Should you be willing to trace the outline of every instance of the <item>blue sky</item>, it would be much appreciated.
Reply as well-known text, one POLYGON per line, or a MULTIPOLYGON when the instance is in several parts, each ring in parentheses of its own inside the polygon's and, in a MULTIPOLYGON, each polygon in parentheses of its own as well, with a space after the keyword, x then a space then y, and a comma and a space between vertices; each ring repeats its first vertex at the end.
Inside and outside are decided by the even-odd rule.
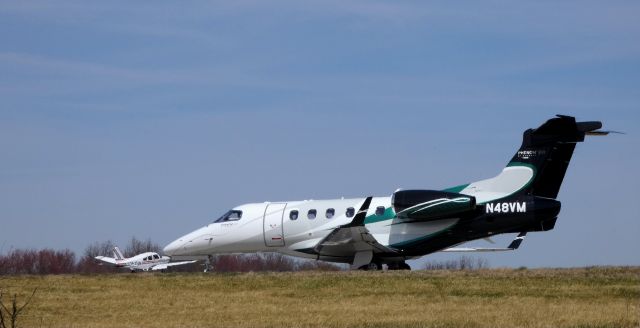
MULTIPOLYGON (((638 209, 640 94, 640 4, 636 1, 437 2, 409 1, 296 1, 170 2, 0 1, 0 251, 29 247, 69 248, 80 253, 90 242, 110 239, 123 244, 133 235, 163 244, 208 222, 233 206, 248 202, 386 195, 399 188, 439 189, 496 175, 519 147, 522 132, 561 112, 585 120, 603 120, 606 128, 628 132, 579 144, 559 197, 564 206, 555 230, 547 233, 532 233, 519 252, 484 256, 494 266, 570 266, 620 264, 640 265, 640 214, 638 209)), ((433 259, 452 258, 449 254, 426 257, 433 259)), ((495 238, 506 244, 513 236, 495 238)))

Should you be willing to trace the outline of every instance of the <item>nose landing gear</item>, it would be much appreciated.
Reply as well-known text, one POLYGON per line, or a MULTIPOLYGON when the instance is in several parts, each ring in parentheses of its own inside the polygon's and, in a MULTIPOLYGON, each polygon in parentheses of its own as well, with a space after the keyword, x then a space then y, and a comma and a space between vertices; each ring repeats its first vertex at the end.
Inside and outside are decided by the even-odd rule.
POLYGON ((202 272, 210 272, 212 268, 211 265, 212 259, 213 261, 213 257, 212 255, 208 255, 206 261, 205 259, 204 267, 204 271, 202 272))

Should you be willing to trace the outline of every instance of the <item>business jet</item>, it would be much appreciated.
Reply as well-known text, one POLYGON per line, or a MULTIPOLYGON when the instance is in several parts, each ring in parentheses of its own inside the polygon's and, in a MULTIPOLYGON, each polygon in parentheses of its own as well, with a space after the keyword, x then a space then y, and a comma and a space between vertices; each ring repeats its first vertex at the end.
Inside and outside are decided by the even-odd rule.
POLYGON ((290 201, 247 204, 233 208, 211 223, 177 239, 166 246, 163 251, 172 257, 191 258, 205 258, 217 254, 264 252, 275 252, 312 259, 351 264, 352 269, 380 270, 384 264, 390 270, 411 269, 405 261, 436 252, 482 252, 509 251, 517 249, 528 232, 548 231, 554 229, 562 204, 556 198, 576 145, 588 136, 606 135, 614 131, 601 131, 602 123, 596 121, 578 122, 571 116, 558 115, 538 127, 524 132, 522 145, 501 172, 495 177, 440 190, 398 190, 386 197, 367 197, 347 199, 290 201), (510 233, 519 234, 507 248, 483 248, 455 247, 465 242, 510 233))
POLYGON ((129 258, 125 258, 119 248, 116 245, 113 249, 113 253, 114 257, 96 256, 95 259, 104 263, 121 268, 126 268, 134 272, 137 270, 142 271, 154 271, 159 270, 163 271, 168 269, 169 267, 188 264, 196 262, 196 260, 176 262, 170 262, 171 258, 167 256, 161 256, 154 252, 147 252, 139 254, 129 258))

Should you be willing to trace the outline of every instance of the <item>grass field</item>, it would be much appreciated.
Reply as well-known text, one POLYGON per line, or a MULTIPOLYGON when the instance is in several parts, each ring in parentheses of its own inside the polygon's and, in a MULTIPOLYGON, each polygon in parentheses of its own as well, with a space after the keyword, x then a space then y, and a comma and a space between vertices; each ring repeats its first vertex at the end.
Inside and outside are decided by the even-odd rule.
POLYGON ((550 269, 518 270, 498 269, 473 271, 341 272, 257 273, 233 274, 132 274, 36 276, 0 276, 0 287, 6 292, 17 293, 22 300, 37 286, 38 291, 19 322, 21 327, 409 327, 638 327, 640 323, 640 268, 586 268, 582 269, 550 269))

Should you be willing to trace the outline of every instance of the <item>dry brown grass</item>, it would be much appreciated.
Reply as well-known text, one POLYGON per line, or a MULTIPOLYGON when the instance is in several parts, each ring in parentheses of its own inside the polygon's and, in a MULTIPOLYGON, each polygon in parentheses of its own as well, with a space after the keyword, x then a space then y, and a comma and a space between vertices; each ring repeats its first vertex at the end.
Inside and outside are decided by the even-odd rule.
POLYGON ((36 286, 39 292, 27 309, 21 323, 23 327, 290 327, 638 327, 640 323, 640 268, 587 268, 579 269, 511 270, 382 272, 321 272, 245 274, 128 274, 37 276, 0 276, 0 288, 27 296, 36 286))

